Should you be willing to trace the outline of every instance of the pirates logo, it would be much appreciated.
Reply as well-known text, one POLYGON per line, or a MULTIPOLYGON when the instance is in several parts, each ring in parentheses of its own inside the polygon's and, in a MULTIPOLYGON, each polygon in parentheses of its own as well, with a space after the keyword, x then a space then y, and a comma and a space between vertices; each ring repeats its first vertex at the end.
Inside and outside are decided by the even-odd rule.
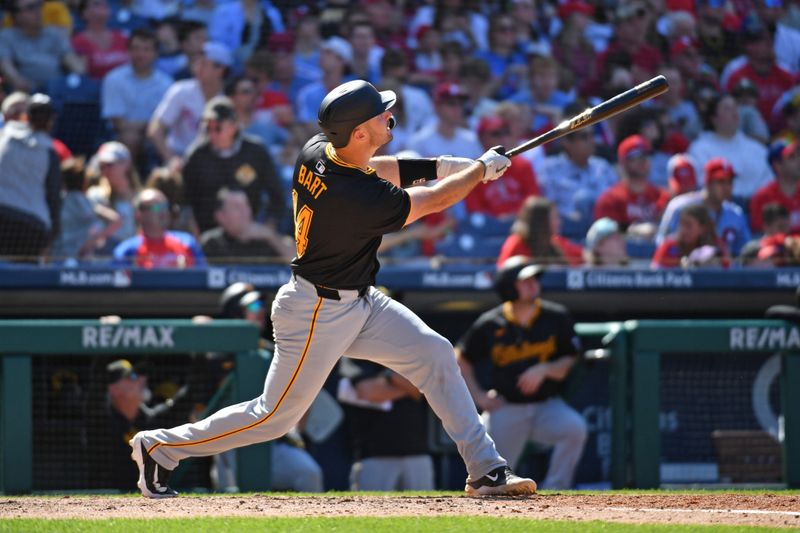
POLYGON ((235 173, 235 177, 237 181, 242 187, 246 187, 250 185, 257 177, 257 173, 255 169, 249 164, 244 164, 237 169, 235 173))

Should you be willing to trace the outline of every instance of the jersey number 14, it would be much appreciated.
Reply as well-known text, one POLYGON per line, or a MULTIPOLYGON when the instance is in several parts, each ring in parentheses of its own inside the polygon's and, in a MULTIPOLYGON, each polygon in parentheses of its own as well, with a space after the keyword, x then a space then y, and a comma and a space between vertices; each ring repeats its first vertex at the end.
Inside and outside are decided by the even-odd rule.
POLYGON ((298 197, 296 190, 292 190, 293 212, 294 217, 296 249, 297 258, 301 258, 305 253, 308 246, 308 235, 313 215, 313 210, 306 205, 301 208, 299 213, 297 209, 298 197))

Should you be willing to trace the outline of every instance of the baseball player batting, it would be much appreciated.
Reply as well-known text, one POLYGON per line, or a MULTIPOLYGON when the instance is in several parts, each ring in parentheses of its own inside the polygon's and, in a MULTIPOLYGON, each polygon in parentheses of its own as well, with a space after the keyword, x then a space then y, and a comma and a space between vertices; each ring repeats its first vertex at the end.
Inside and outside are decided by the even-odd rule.
POLYGON ((294 210, 296 250, 291 280, 279 289, 272 305, 275 351, 262 396, 221 410, 202 421, 173 428, 138 432, 131 440, 132 456, 139 468, 138 486, 145 497, 164 498, 178 495, 168 484, 169 474, 183 458, 217 454, 230 449, 277 438, 285 434, 307 410, 341 355, 372 360, 397 372, 413 383, 424 395, 457 447, 467 467, 466 493, 473 496, 534 494, 537 486, 533 480, 516 476, 501 457, 480 421, 476 408, 459 370, 452 345, 408 309, 373 287, 379 267, 376 254, 384 234, 396 231, 426 215, 446 209, 464 198, 478 183, 500 178, 511 161, 492 148, 475 161, 444 156, 432 159, 398 159, 390 156, 372 157, 379 148, 392 140, 394 92, 378 90, 365 81, 350 81, 332 90, 322 101, 317 118, 323 132, 311 138, 303 148, 294 168, 292 195, 294 210), (413 187, 440 176, 448 176, 430 187, 413 187))

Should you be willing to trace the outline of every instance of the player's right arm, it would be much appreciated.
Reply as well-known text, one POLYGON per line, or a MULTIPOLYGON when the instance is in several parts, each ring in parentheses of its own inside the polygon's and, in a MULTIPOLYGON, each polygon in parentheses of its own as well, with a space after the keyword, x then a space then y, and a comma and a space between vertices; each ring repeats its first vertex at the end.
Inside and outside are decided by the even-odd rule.
POLYGON ((464 199, 477 184, 482 181, 490 181, 500 178, 510 164, 510 160, 493 149, 490 149, 478 159, 475 163, 430 187, 414 187, 407 189, 411 203, 410 211, 405 223, 407 225, 428 214, 441 211, 464 199))

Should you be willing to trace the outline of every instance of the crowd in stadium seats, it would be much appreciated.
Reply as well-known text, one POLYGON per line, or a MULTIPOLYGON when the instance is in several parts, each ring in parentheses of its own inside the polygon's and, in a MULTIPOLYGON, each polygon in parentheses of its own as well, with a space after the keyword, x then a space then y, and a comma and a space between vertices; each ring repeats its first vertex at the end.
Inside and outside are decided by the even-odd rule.
POLYGON ((286 0, 8 0, 0 33, 0 64, 3 125, 0 135, 0 259, 71 265, 119 261, 144 267, 188 267, 213 262, 286 262, 292 254, 291 178, 297 152, 318 129, 316 112, 325 93, 346 80, 364 79, 397 93, 395 138, 381 152, 474 158, 494 145, 515 146, 589 107, 662 73, 671 91, 624 114, 517 156, 504 179, 477 187, 464 202, 387 237, 380 255, 397 262, 436 256, 493 262, 522 252, 548 264, 595 265, 766 267, 800 264, 800 4, 795 0, 560 0, 335 0, 297 3, 286 0))

